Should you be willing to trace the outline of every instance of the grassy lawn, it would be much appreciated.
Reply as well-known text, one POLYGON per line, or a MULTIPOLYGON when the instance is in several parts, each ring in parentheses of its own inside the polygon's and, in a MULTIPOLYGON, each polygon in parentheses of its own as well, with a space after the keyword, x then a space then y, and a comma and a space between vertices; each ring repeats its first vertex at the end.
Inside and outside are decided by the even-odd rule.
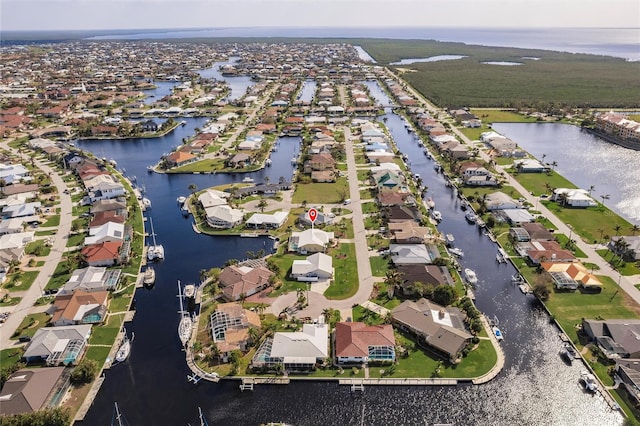
POLYGON ((367 182, 369 179, 370 174, 370 170, 366 170, 365 169, 361 170, 357 170, 357 175, 358 181, 363 182, 367 182))
POLYGON ((12 340, 17 340, 21 336, 26 336, 33 337, 37 330, 47 325, 48 321, 49 323, 50 316, 45 313, 34 313, 26 316, 10 338, 12 340))
POLYGON ((54 235, 57 233, 57 229, 52 229, 54 230, 37 231, 36 230, 35 235, 36 237, 45 236, 49 236, 54 235))
POLYGON ((18 304, 22 298, 20 297, 11 297, 11 296, 7 294, 0 302, 0 307, 7 306, 14 306, 18 304))
POLYGON ((378 232, 377 234, 373 235, 368 235, 367 238, 367 244, 369 248, 373 249, 388 248, 390 244, 390 240, 382 237, 378 232))
POLYGON ((25 246, 25 254, 32 255, 40 257, 43 256, 47 256, 50 252, 51 248, 45 244, 47 243, 43 240, 36 240, 29 243, 25 246))
POLYGON ((380 211, 380 210, 376 202, 366 202, 361 204, 362 211, 364 214, 377 213, 380 211))
POLYGON ((358 277, 355 248, 355 244, 346 244, 342 243, 338 249, 331 249, 328 254, 333 257, 333 265, 335 272, 335 277, 331 284, 324 294, 329 299, 337 299, 339 300, 348 298, 354 295, 357 291, 359 282, 358 277))
POLYGON ((304 259, 308 256, 288 254, 284 255, 275 255, 270 258, 278 265, 280 270, 279 277, 282 284, 279 288, 272 291, 269 295, 273 297, 276 297, 283 294, 300 289, 305 290, 308 288, 306 283, 288 279, 291 269, 294 260, 300 260, 304 259))
POLYGON ((360 192, 360 198, 363 200, 369 199, 373 199, 375 198, 377 193, 375 189, 373 188, 367 188, 365 189, 361 189, 360 192))
POLYGON ((306 184, 298 183, 295 190, 292 200, 293 203, 303 203, 305 200, 307 203, 330 204, 334 204, 342 202, 342 200, 349 197, 349 189, 346 177, 339 177, 335 183, 310 183, 306 184))
POLYGON ((74 247, 82 245, 86 237, 86 234, 82 233, 76 233, 78 234, 73 234, 69 236, 67 242, 66 247, 74 247))
POLYGON ((99 367, 103 366, 111 350, 110 347, 95 346, 93 347, 89 346, 85 355, 85 358, 94 360, 97 362, 99 367))
POLYGON ((218 158, 216 159, 206 159, 198 161, 179 167, 175 167, 168 170, 167 169, 167 173, 192 173, 196 172, 205 173, 214 171, 219 171, 225 169, 225 160, 222 158, 218 158))
POLYGON ((384 277, 386 273, 389 269, 389 262, 386 258, 379 256, 373 256, 375 257, 370 257, 370 261, 372 273, 373 276, 384 277))
POLYGON ((23 271, 15 273, 8 275, 8 282, 4 286, 5 289, 9 291, 23 291, 29 289, 35 280, 38 275, 39 271, 23 271))
POLYGON ((23 348, 11 348, 7 349, 0 350, 0 365, 4 369, 8 368, 19 362, 24 352, 23 348))
POLYGON ((60 215, 56 215, 49 217, 48 220, 41 225, 43 227, 56 227, 60 225, 60 215))
POLYGON ((620 291, 618 286, 609 276, 596 276, 603 284, 602 292, 597 294, 576 292, 552 292, 546 304, 552 314, 574 343, 579 344, 576 325, 581 323, 582 318, 618 319, 623 318, 640 318, 640 308, 624 291, 620 291))
POLYGON ((115 294, 111 300, 109 304, 109 312, 114 313, 123 312, 127 311, 131 300, 131 294, 115 294))
POLYGON ((370 230, 378 230, 382 224, 382 222, 381 218, 377 215, 372 215, 374 216, 370 216, 366 217, 364 221, 365 229, 370 230))
MULTIPOLYGON (((545 194, 550 194, 547 188, 547 184, 552 188, 577 188, 574 184, 556 172, 551 172, 550 174, 542 173, 523 173, 511 174, 510 179, 513 178, 526 188, 529 192, 536 195, 545 194)), ((544 161, 550 161, 548 158, 544 161)))
POLYGON ((110 315, 106 324, 93 326, 89 343, 93 345, 112 345, 122 325, 124 316, 122 315, 110 315))
POLYGON ((345 238, 350 239, 354 238, 353 222, 349 219, 343 219, 336 223, 323 229, 327 232, 334 232, 336 238, 345 238))

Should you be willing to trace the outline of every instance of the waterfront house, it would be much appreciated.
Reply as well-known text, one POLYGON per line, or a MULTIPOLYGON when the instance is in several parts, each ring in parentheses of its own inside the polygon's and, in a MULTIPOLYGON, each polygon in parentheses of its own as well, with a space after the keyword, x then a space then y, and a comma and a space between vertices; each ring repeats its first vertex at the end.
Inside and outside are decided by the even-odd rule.
POLYGON ((250 336, 249 329, 252 328, 260 329, 261 325, 261 321, 258 314, 248 309, 244 309, 240 303, 234 302, 227 303, 219 303, 210 317, 210 327, 212 334, 212 338, 220 352, 220 356, 224 362, 228 362, 228 356, 234 350, 247 351, 252 343, 250 336))
POLYGON ((110 211, 115 212, 116 215, 120 216, 127 217, 127 207, 126 202, 121 201, 112 199, 105 200, 100 200, 92 204, 90 211, 92 214, 96 215, 100 213, 110 211))
POLYGON ((299 371, 309 371, 315 368, 316 364, 324 361, 329 356, 328 325, 322 321, 314 324, 304 324, 301 331, 293 332, 276 332, 273 338, 266 339, 257 351, 252 360, 252 366, 256 368, 266 368, 271 369, 278 365, 284 370, 292 372, 299 371))
POLYGON ((640 358, 640 320, 634 319, 610 319, 604 320, 582 319, 582 332, 587 338, 597 344, 606 356, 611 359, 622 358, 627 358, 636 359, 640 358))
POLYGON ((599 204, 590 196, 588 191, 583 189, 563 188, 558 188, 553 191, 551 199, 560 203, 566 206, 577 207, 593 207, 599 204))
POLYGON ((227 163, 229 167, 238 168, 242 168, 246 166, 247 165, 251 164, 251 156, 247 154, 243 153, 238 153, 234 155, 227 159, 227 163))
POLYGON ((121 269, 114 269, 108 270, 104 267, 96 267, 90 266, 88 267, 74 270, 71 276, 58 293, 62 295, 71 293, 77 290, 82 290, 90 292, 115 290, 117 286, 121 273, 121 269))
POLYGON ((89 266, 113 266, 120 263, 121 255, 120 250, 122 246, 122 241, 117 240, 115 241, 106 241, 95 244, 85 245, 81 250, 81 254, 89 266))
POLYGON ((89 224, 89 228, 95 228, 103 225, 107 223, 112 222, 122 224, 126 221, 124 216, 118 215, 116 211, 102 211, 104 212, 99 212, 94 215, 93 218, 89 224))
POLYGON ((529 262, 534 265, 538 265, 542 262, 573 262, 577 260, 571 251, 563 249, 557 241, 530 241, 530 242, 518 244, 516 247, 516 251, 522 256, 528 259, 529 262))
POLYGON ((222 205, 226 205, 231 194, 213 189, 207 189, 198 196, 198 200, 202 206, 205 210, 209 208, 222 205))
POLYGON ((439 285, 453 285, 455 281, 445 266, 440 266, 429 264, 408 264, 404 265, 398 265, 397 269, 401 276, 402 281, 399 289, 393 290, 400 290, 402 296, 410 296, 416 294, 415 285, 416 282, 422 283, 429 288, 433 288, 439 285))
POLYGON ((220 229, 229 229, 239 225, 242 221, 244 217, 244 213, 242 210, 234 209, 227 205, 220 205, 205 209, 206 219, 209 226, 220 229))
POLYGON ((398 327, 415 335, 418 340, 426 344, 451 360, 457 359, 464 348, 470 343, 473 336, 467 332, 464 323, 465 314, 457 308, 440 306, 422 297, 416 302, 408 300, 399 305, 391 311, 393 324, 398 327))
POLYGON ((395 349, 396 343, 393 328, 390 324, 368 326, 364 323, 360 322, 338 322, 335 326, 334 337, 335 335, 335 356, 338 364, 365 364, 371 361, 376 362, 394 362, 396 358, 395 349))
POLYGON ((69 384, 69 378, 65 367, 48 367, 50 368, 21 369, 11 374, 6 380, 0 393, 0 417, 33 412, 48 408, 57 406, 60 394, 65 394, 69 384))
POLYGON ((23 358, 27 363, 36 362, 42 362, 49 366, 66 365, 73 364, 83 356, 91 331, 92 325, 88 324, 51 327, 44 327, 37 330, 35 334, 25 348, 23 358))
POLYGON ((125 225, 117 222, 109 222, 94 228, 89 228, 89 236, 85 238, 85 245, 97 244, 110 241, 117 241, 121 242, 123 240, 125 233, 125 225))
POLYGON ((147 120, 146 120, 140 124, 140 127, 143 132, 157 132, 159 128, 158 124, 153 120, 149 119, 147 120))
POLYGON ((495 210, 494 213, 495 216, 505 221, 511 225, 520 225, 526 223, 534 222, 535 218, 528 210, 521 208, 516 208, 514 209, 503 209, 495 210))
POLYGON ((48 312, 52 315, 51 322, 54 326, 58 326, 101 323, 105 318, 109 294, 107 291, 87 292, 82 290, 78 290, 70 294, 58 295, 55 299, 53 304, 48 312))
POLYGON ((514 160, 513 166, 516 171, 523 173, 541 173, 546 171, 547 167, 545 166, 536 159, 526 158, 528 159, 514 160))
POLYGON ((404 205, 395 205, 393 206, 384 208, 382 213, 389 223, 405 222, 406 221, 420 222, 422 219, 422 215, 417 208, 404 205))
POLYGON ((541 262, 541 266, 551 278, 556 288, 561 289, 575 290, 579 286, 587 290, 599 293, 602 289, 602 282, 580 262, 541 262))
POLYGON ((180 151, 175 151, 164 158, 166 162, 169 167, 179 167, 196 161, 197 157, 194 155, 186 152, 180 151))
POLYGON ((332 264, 332 257, 322 253, 316 253, 309 256, 305 259, 298 260, 294 260, 292 266, 290 277, 299 281, 314 281, 332 279, 334 275, 334 270, 332 264))
POLYGON ((529 235, 529 240, 534 241, 551 241, 555 240, 554 234, 546 228, 540 223, 536 222, 529 223, 523 223, 518 226, 526 231, 525 232, 529 235))
POLYGON ((250 296, 266 288, 270 285, 269 279, 274 274, 270 270, 262 266, 253 267, 240 265, 232 265, 223 269, 219 277, 219 281, 224 299, 231 302, 240 300, 244 297, 250 296))
POLYGON ((389 248, 391 260, 395 265, 418 264, 427 264, 432 263, 435 258, 439 255, 436 248, 434 253, 433 250, 429 250, 425 244, 390 244, 389 248))
POLYGON ((304 163, 303 172, 306 173, 310 173, 313 171, 333 171, 335 168, 336 162, 329 151, 316 154, 312 155, 309 160, 304 163))
POLYGON ((486 195, 484 199, 484 204, 486 209, 490 211, 496 210, 507 209, 516 209, 521 207, 520 203, 508 195, 502 192, 498 191, 486 195))
POLYGON ((300 254, 314 253, 319 252, 325 252, 329 244, 334 238, 334 233, 312 228, 304 231, 292 233, 289 239, 288 250, 292 252, 296 252, 300 254))
POLYGON ((288 211, 282 211, 280 212, 276 212, 272 214, 256 213, 249 218, 245 223, 248 228, 253 228, 276 229, 281 227, 286 221, 288 217, 288 211))
POLYGON ((393 237, 394 242, 400 244, 421 244, 432 238, 431 230, 429 228, 420 226, 413 220, 404 220, 406 221, 392 222, 388 222, 388 228, 393 237))
MULTIPOLYGON (((315 226, 329 225, 329 224, 333 223, 335 215, 328 215, 318 211, 315 221, 313 224, 315 226)), ((305 226, 312 226, 311 218, 310 220, 309 216, 309 210, 308 210, 298 216, 298 223, 305 226)))

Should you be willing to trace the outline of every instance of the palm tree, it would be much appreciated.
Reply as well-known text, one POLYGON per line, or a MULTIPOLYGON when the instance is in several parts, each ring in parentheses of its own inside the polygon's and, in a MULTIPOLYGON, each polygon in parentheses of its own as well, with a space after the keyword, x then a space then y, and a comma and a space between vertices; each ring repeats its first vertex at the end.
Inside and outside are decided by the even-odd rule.
POLYGON ((621 226, 620 224, 616 224, 613 228, 615 230, 616 234, 617 237, 620 234, 621 226))
POLYGON ((270 181, 270 177, 269 176, 265 176, 264 179, 264 183, 265 185, 269 185, 270 181))
POLYGON ((591 185, 588 190, 589 195, 591 196, 592 192, 595 190, 595 186, 593 185, 591 185))
POLYGON ((265 198, 261 199, 257 205, 261 212, 264 212, 265 208, 268 206, 268 202, 264 199, 265 198))
POLYGON ((636 224, 635 224, 631 226, 630 229, 632 233, 632 236, 635 236, 635 233, 639 231, 640 231, 640 226, 636 224))
POLYGON ((551 164, 552 169, 550 170, 554 171, 554 168, 558 166, 558 163, 555 161, 554 160, 551 164))
POLYGON ((189 191, 193 194, 197 191, 197 185, 193 183, 191 183, 188 187, 189 191))
POLYGON ((600 195, 601 200, 602 198, 602 204, 604 208, 605 205, 605 200, 606 200, 610 199, 610 195, 608 194, 604 195, 600 195))
POLYGON ((598 231, 600 235, 600 242, 602 242, 603 237, 605 230, 604 228, 600 228, 596 231, 598 231))
POLYGON ((387 286, 387 291, 390 299, 392 297, 396 288, 399 288, 402 283, 402 275, 397 269, 391 269, 386 272, 384 281, 387 286))
POLYGON ((542 162, 544 165, 544 161, 546 157, 546 154, 543 153, 541 157, 542 157, 542 162))

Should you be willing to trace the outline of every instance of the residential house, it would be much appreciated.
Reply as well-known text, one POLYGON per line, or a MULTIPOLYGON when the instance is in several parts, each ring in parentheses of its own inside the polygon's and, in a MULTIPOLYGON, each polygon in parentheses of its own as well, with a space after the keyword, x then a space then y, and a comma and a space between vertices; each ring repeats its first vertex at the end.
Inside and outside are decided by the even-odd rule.
POLYGON ((392 223, 408 221, 420 222, 422 219, 422 215, 417 208, 403 205, 399 206, 394 206, 388 207, 383 210, 383 216, 386 217, 388 222, 392 223))
POLYGON ((106 200, 100 200, 94 203, 93 204, 90 209, 91 214, 97 215, 99 213, 110 211, 116 212, 114 213, 119 216, 127 217, 127 207, 126 202, 112 199, 106 200))
POLYGON ((303 254, 321 252, 325 252, 329 244, 334 238, 334 233, 312 228, 299 232, 292 232, 292 233, 289 239, 288 248, 289 251, 303 254))
POLYGON ((106 241, 95 244, 85 245, 81 250, 81 254, 89 266, 105 266, 107 267, 116 265, 120 263, 121 255, 120 251, 122 246, 122 241, 117 240, 115 241, 106 241))
POLYGON ((227 205, 219 205, 205 209, 207 223, 213 228, 224 229, 229 229, 241 224, 244 217, 244 213, 242 210, 234 209, 227 205))
POLYGON ((204 209, 227 204, 230 194, 225 192, 220 191, 211 189, 207 189, 198 196, 198 200, 204 209))
POLYGON ((272 368, 279 364, 285 371, 308 371, 314 369, 316 364, 324 361, 329 356, 328 328, 327 324, 321 322, 314 324, 304 324, 301 332, 276 332, 273 338, 267 338, 260 347, 252 360, 252 366, 259 368, 272 368))
POLYGON ((543 262, 573 262, 577 260, 571 251, 563 249, 557 241, 530 241, 530 242, 516 245, 516 250, 520 255, 527 258, 533 265, 537 265, 543 262))
POLYGON ((47 365, 51 366, 76 364, 74 363, 83 356, 91 331, 91 324, 85 324, 81 325, 77 325, 50 327, 44 327, 37 330, 35 334, 25 348, 23 358, 27 363, 36 362, 43 362, 47 365))
POLYGON ((21 232, 17 233, 5 234, 0 236, 0 249, 9 249, 22 248, 30 242, 35 240, 35 232, 31 231, 27 232, 21 232))
POLYGON ((589 191, 582 189, 562 188, 558 188, 553 191, 551 199, 561 203, 564 205, 574 207, 593 207, 599 204, 591 197, 589 191))
POLYGON ((332 257, 322 253, 316 253, 302 260, 294 260, 292 266, 290 277, 299 281, 306 281, 310 282, 314 281, 332 279, 334 275, 334 272, 332 264, 332 257))
POLYGON ((484 200, 484 204, 486 209, 490 211, 505 209, 515 209, 521 207, 520 203, 512 198, 508 195, 502 192, 498 191, 493 193, 487 194, 484 200))
POLYGON ((228 159, 227 162, 230 167, 237 168, 242 168, 250 164, 251 164, 251 156, 247 154, 243 153, 237 153, 228 159))
POLYGON ((494 215, 498 216, 511 225, 520 225, 524 223, 530 223, 535 221, 535 217, 527 210, 522 208, 516 208, 514 209, 504 209, 494 210, 494 215))
POLYGON ((2 217, 3 219, 29 216, 33 216, 38 214, 41 208, 41 202, 28 202, 30 203, 17 204, 4 207, 2 211, 2 217))
POLYGON ((418 339, 437 351, 451 360, 458 359, 462 351, 471 341, 473 336, 466 330, 464 323, 465 314, 457 308, 440 306, 422 297, 416 302, 408 300, 399 305, 391 311, 393 324, 403 330, 413 333, 418 339))
POLYGON ((89 236, 85 238, 85 245, 97 244, 110 241, 117 241, 122 242, 125 235, 125 226, 126 225, 114 222, 109 222, 94 228, 89 228, 89 236))
POLYGON ((88 267, 74 270, 70 278, 60 290, 58 294, 62 295, 71 293, 78 290, 82 290, 90 292, 99 291, 107 291, 116 289, 121 274, 121 270, 117 269, 108 270, 104 267, 96 267, 90 266, 88 267))
POLYGON ((392 262, 396 265, 417 264, 428 264, 433 262, 433 260, 439 256, 437 249, 429 249, 425 244, 390 244, 389 249, 392 262))
POLYGON ((87 292, 82 290, 78 290, 70 294, 60 295, 56 297, 52 306, 48 312, 52 315, 51 322, 54 326, 58 326, 100 323, 104 321, 107 310, 107 306, 109 293, 105 291, 87 292))
POLYGON ((255 228, 274 229, 280 228, 286 221, 288 217, 288 212, 284 211, 276 212, 272 214, 256 213, 249 218, 245 223, 247 227, 255 228))
POLYGON ((121 224, 125 224, 125 217, 117 214, 117 212, 113 210, 109 211, 97 212, 93 217, 89 224, 89 228, 96 228, 110 222, 121 224))
POLYGON ((526 158, 528 159, 514 160, 514 166, 515 170, 521 173, 541 173, 546 171, 548 168, 536 159, 526 158))
POLYGON ((636 359, 640 358, 640 320, 634 319, 612 319, 604 320, 582 319, 582 331, 586 337, 597 344, 608 358, 625 358, 636 359))
POLYGON ((164 158, 166 162, 169 167, 179 167, 196 161, 198 159, 195 155, 185 152, 179 151, 175 151, 164 158))
POLYGON ((310 173, 313 171, 333 171, 335 168, 336 162, 329 151, 316 154, 312 155, 309 160, 304 163, 304 173, 310 173))
POLYGON ((406 221, 394 222, 388 222, 388 228, 392 236, 393 241, 398 244, 421 244, 433 238, 430 228, 420 226, 413 220, 404 220, 406 221))
POLYGON ((368 326, 364 323, 360 322, 338 322, 335 326, 335 356, 338 364, 365 364, 370 361, 377 362, 394 362, 396 358, 395 349, 396 343, 393 328, 390 324, 368 326))
MULTIPOLYGON (((333 223, 335 215, 331 214, 325 214, 319 211, 318 210, 315 222, 313 222, 314 227, 315 226, 329 225, 333 223)), ((309 210, 308 210, 298 216, 298 223, 299 223, 305 226, 312 226, 312 222, 309 216, 309 210)))
POLYGON ((68 388, 69 380, 68 376, 65 372, 65 367, 51 367, 47 368, 21 369, 11 374, 6 380, 0 394, 0 417, 34 412, 51 407, 55 407, 59 401, 57 397, 60 393, 64 393, 68 388))
POLYGON ((237 301, 241 299, 252 295, 266 288, 270 285, 269 280, 273 273, 268 269, 262 266, 253 267, 238 265, 232 265, 223 269, 219 277, 219 281, 224 299, 228 301, 237 301))
POLYGON ((28 177, 30 173, 26 167, 21 164, 6 164, 0 163, 0 179, 5 181, 5 185, 10 185, 28 177))
POLYGON ((397 266, 397 270, 401 274, 402 282, 399 289, 402 295, 407 296, 415 294, 415 283, 418 282, 423 284, 428 287, 433 288, 440 285, 453 285, 455 281, 445 266, 440 266, 429 264, 406 264, 397 266))
POLYGON ((518 226, 523 228, 529 236, 529 240, 534 241, 551 241, 555 240, 554 234, 546 228, 539 222, 533 222, 529 223, 523 223, 518 226))
POLYGON ((541 267, 546 271, 553 281, 555 287, 561 289, 576 290, 579 286, 587 290, 598 292, 602 291, 602 284, 596 276, 591 272, 580 262, 541 262, 541 267))
POLYGON ((336 182, 336 173, 331 170, 325 170, 321 171, 311 171, 311 178, 313 182, 322 183, 329 183, 336 182))
POLYGON ((261 325, 261 321, 258 314, 248 309, 244 309, 240 303, 234 302, 227 303, 219 303, 210 317, 210 324, 213 340, 221 354, 221 358, 226 362, 230 353, 234 350, 238 350, 245 352, 249 349, 251 342, 249 331, 250 328, 260 329, 261 325))
POLYGON ((159 128, 158 124, 153 120, 150 119, 143 121, 140 125, 141 130, 144 132, 157 132, 159 128))

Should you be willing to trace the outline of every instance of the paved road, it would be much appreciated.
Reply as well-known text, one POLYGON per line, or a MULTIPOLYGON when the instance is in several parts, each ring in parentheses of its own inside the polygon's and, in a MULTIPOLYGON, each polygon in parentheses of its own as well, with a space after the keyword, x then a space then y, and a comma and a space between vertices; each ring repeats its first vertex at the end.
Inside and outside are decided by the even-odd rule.
MULTIPOLYGON (((10 316, 0 329, 0 345, 2 349, 18 346, 16 342, 9 339, 25 317, 32 312, 40 312, 42 308, 37 308, 33 306, 36 300, 41 296, 42 292, 62 258, 66 250, 67 237, 71 229, 72 219, 72 203, 70 195, 63 193, 67 186, 56 170, 36 159, 34 164, 45 173, 50 174, 52 183, 57 189, 61 199, 60 208, 60 222, 49 255, 44 258, 45 263, 30 288, 22 294, 22 298, 19 304, 14 307, 10 316)), ((18 151, 8 146, 8 140, 1 144, 2 148, 18 155, 18 151)), ((23 159, 30 160, 26 155, 22 154, 23 159)))

